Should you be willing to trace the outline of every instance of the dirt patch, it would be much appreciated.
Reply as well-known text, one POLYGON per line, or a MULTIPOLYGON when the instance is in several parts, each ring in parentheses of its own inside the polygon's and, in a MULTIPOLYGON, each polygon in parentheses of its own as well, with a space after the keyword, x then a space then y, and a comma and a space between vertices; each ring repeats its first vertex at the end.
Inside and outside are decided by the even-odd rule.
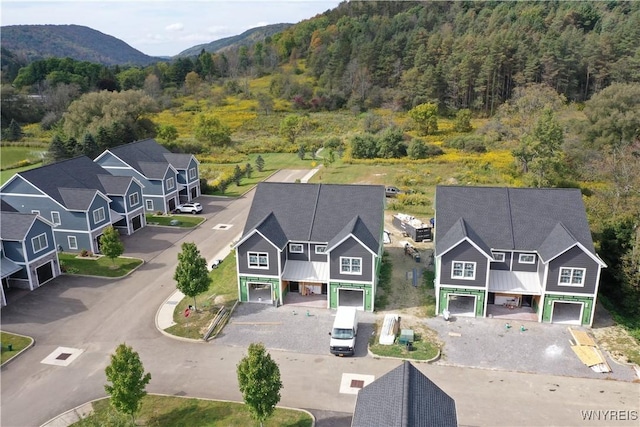
POLYGON ((636 342, 634 338, 630 336, 626 329, 618 325, 608 326, 591 330, 600 347, 608 352, 611 357, 618 362, 623 363, 640 363, 640 345, 636 342))

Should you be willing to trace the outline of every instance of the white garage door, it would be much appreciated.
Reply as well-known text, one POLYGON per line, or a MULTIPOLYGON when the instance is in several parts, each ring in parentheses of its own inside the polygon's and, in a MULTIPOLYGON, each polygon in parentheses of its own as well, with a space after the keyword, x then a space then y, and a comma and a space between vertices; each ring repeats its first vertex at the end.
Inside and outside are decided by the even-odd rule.
POLYGON ((338 306, 346 306, 355 307, 361 310, 364 310, 364 290, 356 289, 338 289, 338 306))
POLYGON ((553 323, 576 325, 580 325, 581 322, 584 304, 580 302, 575 302, 554 301, 551 321, 553 323))

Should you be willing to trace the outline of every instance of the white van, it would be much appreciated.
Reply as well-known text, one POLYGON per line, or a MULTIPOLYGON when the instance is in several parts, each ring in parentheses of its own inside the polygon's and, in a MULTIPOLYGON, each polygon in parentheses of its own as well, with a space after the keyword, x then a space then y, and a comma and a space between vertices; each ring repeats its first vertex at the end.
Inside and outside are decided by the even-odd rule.
POLYGON ((330 352, 335 355, 342 356, 347 355, 352 357, 355 353, 356 336, 358 327, 358 313, 356 307, 338 307, 332 330, 329 335, 331 336, 330 343, 330 352))

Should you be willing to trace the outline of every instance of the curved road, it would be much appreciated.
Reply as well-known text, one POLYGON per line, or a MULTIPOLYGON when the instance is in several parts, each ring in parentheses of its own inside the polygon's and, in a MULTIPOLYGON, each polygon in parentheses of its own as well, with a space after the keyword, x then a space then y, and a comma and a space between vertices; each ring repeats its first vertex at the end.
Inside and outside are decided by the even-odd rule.
MULTIPOLYGON (((172 277, 180 244, 185 241, 194 241, 209 260, 241 232, 253 195, 252 191, 237 199, 202 197, 207 221, 199 227, 188 232, 167 228, 149 227, 124 240, 128 255, 143 257, 147 263, 127 278, 115 280, 63 276, 32 292, 13 300, 1 311, 2 329, 34 337, 36 345, 1 370, 1 426, 6 427, 38 426, 60 413, 93 399, 104 397, 105 369, 109 362, 109 356, 119 343, 125 342, 139 353, 146 369, 153 376, 147 391, 154 393, 242 401, 237 387, 236 366, 246 349, 220 345, 215 342, 201 343, 182 342, 166 337, 155 328, 154 317, 158 308, 175 289, 172 277), (59 346, 83 349, 83 353, 67 367, 39 363, 59 346), (232 225, 223 230, 213 229, 216 224, 232 225)), ((584 425, 581 410, 637 410, 640 384, 419 364, 418 368, 456 400, 459 425, 584 425)), ((283 406, 304 408, 321 415, 319 426, 349 425, 356 396, 339 393, 342 372, 380 376, 397 366, 399 361, 374 359, 370 357, 344 359, 331 356, 271 351, 281 370, 284 387, 281 402, 283 406)), ((270 178, 295 180, 309 171, 284 171, 270 178)), ((637 425, 637 420, 617 421, 614 425, 637 425)), ((611 421, 590 421, 588 425, 611 425, 611 421)))

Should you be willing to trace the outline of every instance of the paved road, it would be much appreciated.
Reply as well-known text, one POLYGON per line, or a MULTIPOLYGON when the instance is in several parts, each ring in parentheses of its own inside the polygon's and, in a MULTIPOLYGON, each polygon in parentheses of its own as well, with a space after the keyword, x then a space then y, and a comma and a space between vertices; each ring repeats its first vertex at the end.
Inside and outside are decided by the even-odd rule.
MULTIPOLYGON (((37 426, 64 411, 90 400, 104 396, 104 368, 109 362, 109 356, 120 342, 125 342, 139 352, 145 367, 153 375, 148 392, 240 401, 241 397, 236 386, 236 366, 246 348, 218 343, 193 343, 177 341, 163 335, 154 328, 154 315, 159 306, 175 290, 172 276, 179 245, 184 241, 194 241, 205 256, 212 256, 228 244, 227 237, 241 231, 253 194, 249 193, 241 199, 205 198, 207 222, 196 230, 188 231, 160 228, 148 228, 126 240, 127 253, 142 256, 147 262, 134 274, 122 280, 107 280, 63 276, 11 303, 1 311, 3 330, 34 336, 37 345, 2 369, 0 426, 9 427, 37 426), (58 346, 84 349, 83 354, 66 367, 40 364, 58 346), (215 224, 233 224, 227 231, 211 230, 215 224)), ((628 382, 598 380, 419 364, 418 368, 456 399, 460 425, 583 425, 580 410, 638 410, 639 385, 628 382)), ((271 350, 272 355, 279 364, 283 377, 282 405, 309 409, 322 417, 321 426, 348 426, 355 402, 355 395, 339 393, 343 373, 380 376, 397 366, 401 362, 368 357, 338 358, 330 355, 271 350)), ((616 425, 638 425, 634 422, 616 422, 616 425)), ((594 425, 610 425, 610 422, 589 422, 594 425)))

